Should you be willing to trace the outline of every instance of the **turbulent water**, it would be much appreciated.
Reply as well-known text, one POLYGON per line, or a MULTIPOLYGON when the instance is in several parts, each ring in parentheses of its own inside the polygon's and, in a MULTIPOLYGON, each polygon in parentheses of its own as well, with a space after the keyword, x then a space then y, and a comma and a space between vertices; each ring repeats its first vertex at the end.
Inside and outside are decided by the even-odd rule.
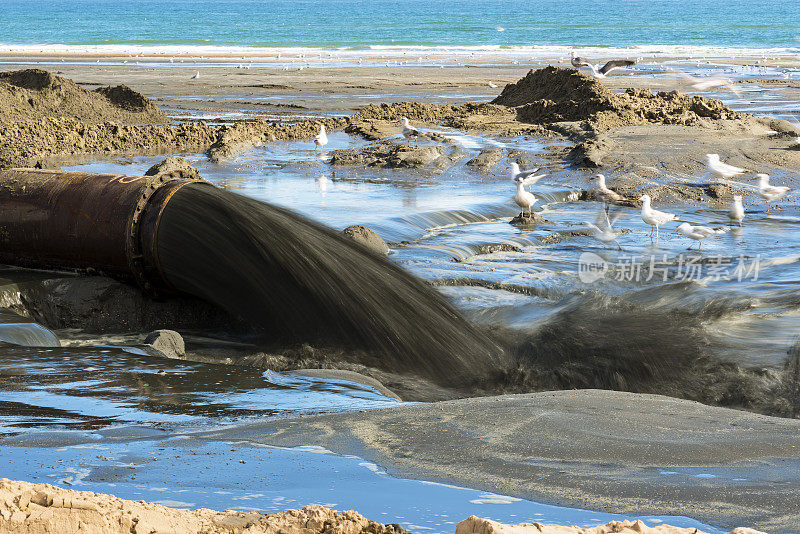
POLYGON ((265 329, 270 338, 292 343, 333 341, 352 349, 366 349, 370 352, 361 363, 388 370, 425 376, 444 386, 460 386, 483 374, 499 368, 503 354, 499 348, 462 318, 441 295, 395 265, 330 230, 286 210, 204 185, 187 185, 172 197, 161 219, 158 244, 159 261, 167 279, 177 288, 215 303, 265 329))
POLYGON ((32 44, 182 46, 367 48, 372 47, 476 47, 592 46, 627 47, 646 45, 676 45, 698 47, 797 48, 800 44, 800 6, 797 2, 762 0, 734 3, 718 0, 688 3, 680 0, 648 1, 583 0, 567 2, 551 1, 544 2, 477 0, 466 2, 455 0, 414 0, 401 3, 385 0, 275 0, 267 2, 252 0, 175 0, 166 8, 159 0, 121 0, 99 4, 92 0, 67 0, 53 3, 39 0, 4 0, 0 14, 1 44, 28 45, 32 44))
MULTIPOLYGON (((492 336, 502 336, 512 363, 489 375, 480 355, 466 356, 474 385, 472 393, 597 387, 667 394, 711 403, 789 416, 797 411, 798 402, 792 360, 786 358, 800 329, 796 284, 800 276, 800 249, 793 237, 799 220, 793 196, 780 212, 767 214, 755 198, 748 199, 746 224, 704 244, 702 254, 687 250, 687 240, 665 234, 657 246, 643 232, 637 209, 619 210, 620 250, 610 249, 575 231, 597 214, 595 202, 572 202, 569 187, 587 187, 588 172, 550 166, 547 178, 537 184, 538 210, 551 224, 523 231, 506 222, 516 213, 509 199, 511 191, 504 169, 508 159, 487 176, 460 163, 447 171, 434 173, 381 169, 351 169, 329 166, 306 141, 261 146, 225 165, 213 165, 200 156, 194 158, 202 174, 221 187, 281 206, 337 229, 356 223, 369 225, 392 244, 391 262, 435 285, 474 323, 492 329, 492 336), (578 278, 582 253, 593 253, 610 267, 604 277, 586 284, 578 278), (668 276, 647 272, 651 261, 668 276), (635 262, 642 269, 637 277, 628 269, 635 262), (696 262, 691 272, 682 264, 696 262), (331 179, 318 181, 321 172, 331 179)), ((311 232, 309 249, 322 268, 343 271, 327 252, 317 257, 318 237, 332 234, 275 208, 237 199, 245 212, 234 226, 259 248, 283 250, 279 234, 263 230, 273 216, 286 217, 287 235, 311 232)), ((233 289, 250 292, 210 266, 197 283, 179 266, 203 263, 199 258, 177 258, 174 273, 185 273, 182 287, 217 301, 233 289)), ((467 155, 492 147, 523 152, 535 162, 543 148, 541 141, 465 135, 461 132, 445 131, 467 155)), ((298 272, 324 299, 336 298, 343 286, 334 284, 332 293, 317 284, 311 266, 262 267, 258 262, 272 260, 256 256, 245 258, 243 271, 233 264, 228 270, 260 283, 268 282, 262 272, 298 272)), ((275 309, 288 310, 282 320, 297 327, 300 339, 314 331, 326 313, 322 307, 301 302, 298 318, 289 316, 296 300, 289 289, 275 309)), ((724 208, 678 202, 669 207, 683 219, 702 224, 725 224, 724 208)), ((177 224, 176 248, 209 232, 207 219, 193 202, 185 211, 197 210, 190 224, 177 224), (204 230, 191 236, 194 226, 204 230)), ((153 158, 135 159, 83 167, 87 170, 137 173, 151 165, 153 158)), ((390 358, 375 366, 430 375, 424 355, 402 364, 390 358)), ((366 143, 340 132, 331 133, 329 149, 358 148, 366 143)), ((753 93, 739 106, 784 106, 770 94, 753 93)), ((452 352, 444 361, 458 362, 463 343, 448 334, 441 349, 452 352)), ((778 169, 771 170, 776 184, 792 178, 778 169)), ((395 339, 414 339, 413 329, 394 332, 395 339)), ((361 332, 349 330, 338 341, 359 339, 361 332)), ((677 184, 696 182, 697 178, 672 176, 677 184)), ((340 245, 324 236, 324 252, 340 245)), ((379 322, 391 317, 379 306, 379 322)), ((386 349, 377 338, 369 346, 386 349)), ((227 258, 205 262, 214 267, 227 258)), ((227 221, 218 228, 227 237, 227 221)), ((362 289, 354 279, 348 287, 362 289)), ((213 214, 220 208, 205 206, 213 214)))

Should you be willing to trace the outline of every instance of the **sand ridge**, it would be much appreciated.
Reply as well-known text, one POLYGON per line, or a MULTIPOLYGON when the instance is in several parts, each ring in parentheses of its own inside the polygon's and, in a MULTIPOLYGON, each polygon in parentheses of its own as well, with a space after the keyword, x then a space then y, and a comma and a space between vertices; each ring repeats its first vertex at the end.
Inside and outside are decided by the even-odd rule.
MULTIPOLYGON (((310 505, 297 510, 289 510, 267 515, 254 512, 218 511, 203 508, 194 510, 170 508, 159 504, 121 499, 111 495, 65 489, 50 485, 0 479, 0 531, 9 534, 65 534, 73 532, 88 534, 313 534, 406 534, 405 529, 398 524, 382 524, 368 519, 354 511, 339 512, 319 505, 310 505)), ((455 534, 705 534, 697 529, 661 525, 649 527, 640 521, 613 521, 604 525, 588 528, 524 523, 517 525, 506 525, 487 519, 472 516, 456 524, 455 534)), ((765 534, 749 528, 736 528, 728 534, 765 534)))
POLYGON ((207 509, 188 510, 176 509, 143 501, 130 501, 110 495, 64 489, 50 485, 0 479, 0 532, 11 534, 64 534, 75 532, 90 534, 137 534, 166 533, 243 534, 402 534, 406 531, 398 525, 386 525, 369 520, 354 511, 339 512, 317 505, 266 515, 255 513, 228 511, 220 512, 207 509))

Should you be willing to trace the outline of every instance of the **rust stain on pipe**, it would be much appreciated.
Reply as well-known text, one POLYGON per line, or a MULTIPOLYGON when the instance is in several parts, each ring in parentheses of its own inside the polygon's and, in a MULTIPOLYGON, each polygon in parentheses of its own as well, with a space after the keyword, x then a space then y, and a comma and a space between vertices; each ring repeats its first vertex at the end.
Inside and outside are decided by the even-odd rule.
POLYGON ((165 175, 155 177, 26 169, 0 170, 0 262, 34 268, 92 271, 128 281, 134 281, 146 291, 153 293, 171 288, 161 272, 156 251, 158 226, 162 212, 174 193, 188 183, 204 182, 165 175))

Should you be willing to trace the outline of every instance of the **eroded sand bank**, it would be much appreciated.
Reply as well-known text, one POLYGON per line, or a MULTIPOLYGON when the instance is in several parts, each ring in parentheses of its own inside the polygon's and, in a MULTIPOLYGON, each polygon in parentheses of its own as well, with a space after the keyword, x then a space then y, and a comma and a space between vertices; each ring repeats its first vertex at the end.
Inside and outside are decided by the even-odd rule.
MULTIPOLYGON (((369 520, 354 511, 339 512, 317 505, 266 515, 254 512, 218 511, 207 509, 190 510, 170 508, 158 504, 120 499, 111 495, 63 489, 55 486, 0 479, 0 531, 9 534, 63 534, 74 532, 89 534, 150 534, 154 533, 209 534, 402 534, 407 531, 397 524, 386 525, 369 520)), ((605 534, 609 533, 640 534, 705 534, 697 529, 667 526, 648 527, 639 521, 615 521, 598 527, 582 528, 529 523, 511 526, 473 516, 458 523, 455 534, 605 534)), ((748 528, 736 528, 729 534, 763 534, 748 528)))

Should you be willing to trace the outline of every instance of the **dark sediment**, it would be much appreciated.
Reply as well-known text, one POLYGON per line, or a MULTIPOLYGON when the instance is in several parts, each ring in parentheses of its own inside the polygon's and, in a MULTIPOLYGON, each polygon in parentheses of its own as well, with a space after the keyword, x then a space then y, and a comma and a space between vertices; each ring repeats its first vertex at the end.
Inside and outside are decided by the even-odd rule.
POLYGON ((800 378, 797 372, 800 343, 792 349, 783 370, 744 366, 715 357, 716 341, 708 335, 703 324, 736 309, 737 304, 722 298, 694 303, 688 298, 672 305, 648 304, 648 299, 672 302, 676 295, 668 295, 669 291, 681 292, 678 286, 665 289, 665 295, 646 293, 614 297, 595 292, 571 297, 562 303, 562 309, 531 335, 515 334, 517 366, 488 385, 487 389, 511 392, 593 388, 644 393, 653 393, 778 416, 793 417, 800 413, 800 378))
POLYGON ((415 374, 452 387, 462 386, 505 365, 502 349, 464 320, 437 292, 396 266, 326 228, 283 209, 206 186, 188 185, 175 194, 163 215, 159 232, 158 254, 165 277, 178 289, 213 302, 263 328, 270 338, 284 343, 320 341, 369 350, 359 363, 388 371, 415 374))

